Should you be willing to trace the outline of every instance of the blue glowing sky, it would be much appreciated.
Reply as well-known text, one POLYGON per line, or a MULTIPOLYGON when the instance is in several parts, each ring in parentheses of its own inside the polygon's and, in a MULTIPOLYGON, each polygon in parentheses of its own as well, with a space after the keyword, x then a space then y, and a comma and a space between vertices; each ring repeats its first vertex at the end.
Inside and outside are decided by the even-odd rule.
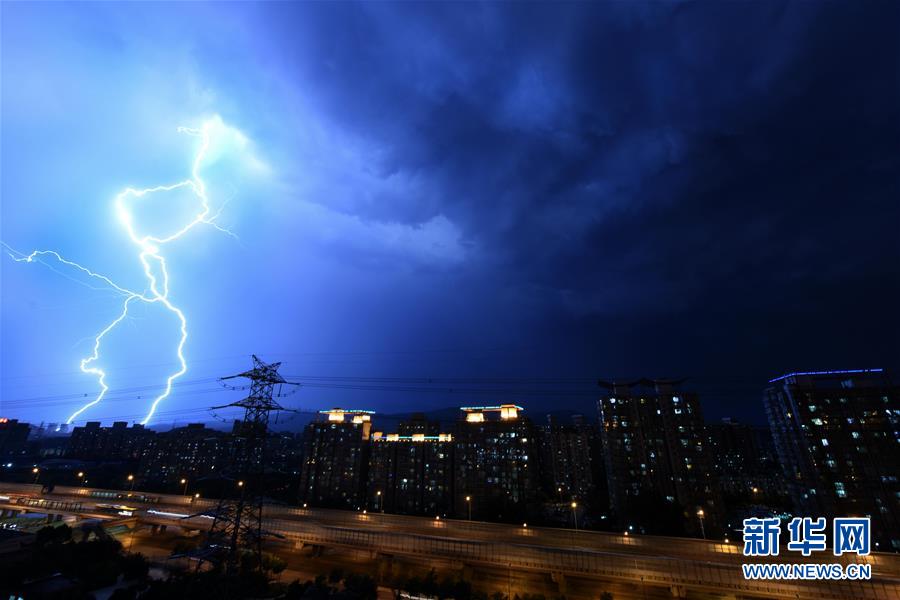
MULTIPOLYGON (((485 4, 3 3, 2 8, 2 241, 20 252, 51 248, 133 290, 147 287, 136 253, 112 207, 120 190, 170 184, 190 177, 199 139, 177 131, 213 120, 216 134, 203 174, 221 230, 202 224, 166 247, 172 299, 188 317, 187 372, 161 407, 157 423, 208 418, 202 408, 234 399, 207 380, 248 368, 250 353, 282 362, 284 375, 391 377, 538 377, 591 379, 644 376, 693 376, 713 417, 731 414, 759 421, 759 397, 766 380, 788 370, 898 366, 900 135, 900 57, 896 43, 897 4, 485 4)), ((77 370, 98 332, 120 313, 122 298, 60 265, 17 264, 5 254, 0 261, 0 413, 39 422, 60 421, 97 392, 96 379, 77 370)), ((176 363, 172 317, 148 306, 132 312, 101 349, 112 396, 83 417, 136 421, 176 363)), ((290 401, 311 410, 340 404, 396 412, 490 401, 490 397, 321 388, 305 388, 290 401)), ((142 223, 164 228, 182 216, 179 197, 142 212, 142 223)), ((509 398, 536 411, 565 406, 591 411, 591 398, 509 398)))

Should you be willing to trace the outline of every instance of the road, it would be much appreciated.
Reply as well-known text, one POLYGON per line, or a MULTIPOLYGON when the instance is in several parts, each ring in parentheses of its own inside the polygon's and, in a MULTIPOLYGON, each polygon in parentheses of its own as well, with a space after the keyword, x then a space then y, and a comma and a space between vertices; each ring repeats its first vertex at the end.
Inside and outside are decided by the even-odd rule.
MULTIPOLYGON (((811 556, 785 552, 771 562, 863 563, 872 565, 873 580, 858 582, 790 582, 750 581, 743 579, 740 565, 746 560, 738 543, 649 536, 640 536, 369 513, 269 505, 264 512, 264 527, 289 539, 298 548, 311 546, 372 552, 373 556, 444 561, 483 568, 549 573, 571 578, 592 578, 599 581, 634 582, 669 590, 676 597, 699 593, 817 600, 847 598, 886 600, 900 598, 900 555, 875 553, 867 557, 845 556, 811 556)), ((188 516, 215 507, 215 501, 172 495, 62 487, 55 488, 52 494, 42 494, 39 486, 0 483, 0 506, 95 518, 116 519, 131 516, 146 524, 189 529, 208 529, 209 518, 188 516), (119 515, 109 506, 124 505, 135 509, 131 515, 119 515)))

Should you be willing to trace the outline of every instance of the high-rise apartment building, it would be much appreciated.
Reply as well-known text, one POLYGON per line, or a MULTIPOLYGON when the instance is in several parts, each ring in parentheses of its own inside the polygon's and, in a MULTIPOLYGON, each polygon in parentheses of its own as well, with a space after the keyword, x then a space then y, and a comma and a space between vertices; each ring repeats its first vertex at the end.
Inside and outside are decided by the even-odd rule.
POLYGON ((511 404, 495 406, 474 406, 461 408, 463 418, 458 421, 454 434, 455 462, 454 508, 457 515, 464 518, 471 512, 484 518, 514 519, 525 513, 529 504, 536 500, 540 481, 537 454, 536 432, 531 422, 521 414, 524 408, 511 404))
POLYGON ((882 369, 790 373, 771 380, 764 396, 765 406, 780 463, 798 516, 867 516, 872 518, 872 538, 881 550, 900 551, 900 416, 900 387, 893 385, 882 369))
POLYGON ((23 455, 26 451, 26 447, 28 440, 31 428, 28 423, 20 422, 16 419, 0 418, 0 457, 5 459, 23 455))
POLYGON ((553 416, 548 416, 548 423, 540 429, 540 466, 544 488, 548 498, 558 502, 589 501, 594 498, 598 483, 597 474, 602 471, 601 465, 596 464, 600 459, 598 452, 599 435, 596 427, 586 421, 582 415, 574 415, 570 424, 560 424, 553 416))
POLYGON ((300 501, 311 505, 341 508, 358 508, 365 504, 364 491, 366 487, 372 411, 335 409, 320 412, 320 419, 309 424, 304 430, 303 443, 303 460, 300 479, 300 501))
POLYGON ((84 459, 119 460, 137 460, 141 457, 146 444, 155 437, 155 432, 147 429, 142 425, 136 423, 129 428, 127 422, 114 422, 111 427, 102 427, 100 422, 87 422, 83 427, 74 427, 69 441, 68 456, 84 459))
POLYGON ((716 471, 720 486, 724 493, 760 500, 775 495, 779 495, 783 486, 783 478, 775 456, 774 445, 769 428, 740 423, 729 418, 725 418, 718 422, 707 425, 716 471))
POLYGON ((200 477, 209 478, 226 475, 234 445, 234 439, 224 432, 208 428, 203 423, 196 423, 153 434, 147 441, 141 454, 141 459, 138 471, 139 478, 143 481, 171 484, 185 478, 192 481, 200 477))
POLYGON ((371 438, 371 448, 366 505, 369 509, 403 514, 442 515, 452 512, 453 466, 453 435, 440 432, 440 423, 427 421, 423 414, 416 414, 399 425, 397 433, 374 432, 371 438))
POLYGON ((678 529, 694 535, 707 535, 720 530, 723 512, 721 498, 713 472, 713 463, 698 398, 695 394, 678 391, 678 381, 643 380, 627 383, 599 382, 605 392, 598 403, 603 455, 606 469, 610 506, 614 516, 625 527, 639 527, 654 533, 679 533, 678 529))

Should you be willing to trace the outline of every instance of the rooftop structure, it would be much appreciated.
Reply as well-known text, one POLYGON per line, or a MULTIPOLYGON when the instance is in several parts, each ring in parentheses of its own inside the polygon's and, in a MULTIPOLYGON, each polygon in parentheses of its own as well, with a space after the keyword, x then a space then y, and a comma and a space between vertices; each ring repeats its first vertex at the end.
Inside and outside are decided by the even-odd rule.
POLYGON ((328 410, 320 410, 319 414, 328 415, 328 422, 344 422, 346 416, 350 416, 352 423, 358 424, 371 421, 371 417, 376 411, 359 409, 345 409, 336 407, 328 410))
POLYGON ((500 420, 512 420, 517 419, 519 411, 524 411, 523 407, 513 404, 501 404, 503 405, 485 406, 469 406, 459 408, 462 412, 466 413, 465 420, 471 423, 485 422, 485 413, 499 413, 500 420))

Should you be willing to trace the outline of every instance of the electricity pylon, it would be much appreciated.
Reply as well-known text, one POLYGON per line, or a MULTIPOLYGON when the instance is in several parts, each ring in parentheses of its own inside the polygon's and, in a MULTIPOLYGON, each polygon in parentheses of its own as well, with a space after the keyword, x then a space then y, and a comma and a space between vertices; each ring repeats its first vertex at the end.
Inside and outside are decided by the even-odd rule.
POLYGON ((233 471, 237 473, 237 480, 231 493, 224 493, 216 509, 209 515, 214 518, 208 534, 208 552, 225 563, 226 571, 232 571, 238 566, 241 550, 252 551, 256 556, 258 567, 262 564, 262 541, 266 533, 262 528, 262 516, 264 497, 264 455, 270 412, 286 410, 274 399, 281 396, 281 385, 300 385, 286 381, 277 371, 281 363, 266 364, 253 354, 253 368, 248 371, 221 378, 222 381, 238 378, 250 379, 250 392, 248 397, 233 403, 212 408, 216 409, 239 407, 244 409, 244 416, 240 431, 235 433, 246 440, 234 455, 233 471))

